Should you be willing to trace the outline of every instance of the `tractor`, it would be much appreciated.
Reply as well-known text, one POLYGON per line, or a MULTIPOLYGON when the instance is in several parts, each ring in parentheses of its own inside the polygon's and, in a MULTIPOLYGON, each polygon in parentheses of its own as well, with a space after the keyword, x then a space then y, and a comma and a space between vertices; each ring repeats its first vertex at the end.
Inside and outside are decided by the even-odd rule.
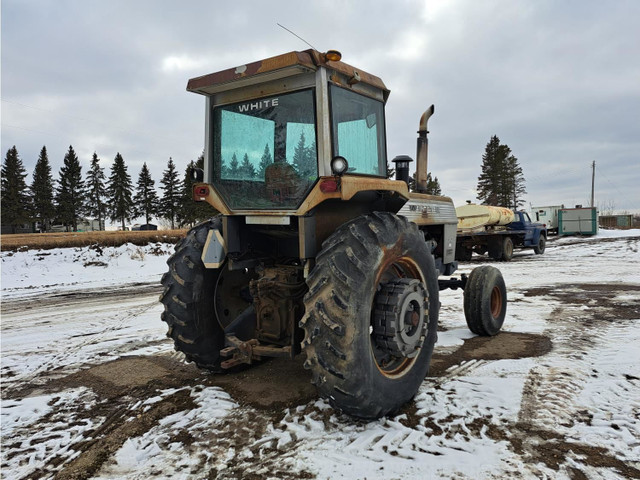
POLYGON ((419 123, 414 191, 410 193, 409 155, 395 156, 396 179, 388 178, 385 106, 390 92, 380 78, 342 62, 340 53, 333 50, 322 53, 312 49, 288 53, 188 80, 187 91, 203 95, 206 101, 204 167, 194 171, 193 198, 212 205, 219 214, 191 229, 167 262, 169 268, 162 278, 164 311, 162 317, 176 348, 199 367, 216 372, 235 372, 242 366, 272 357, 307 356, 304 362, 321 397, 338 410, 357 418, 372 419, 393 413, 414 397, 428 372, 437 335, 440 289, 463 289, 465 318, 471 331, 480 335, 497 335, 506 316, 506 287, 500 271, 490 266, 477 267, 467 276, 451 277, 458 265, 455 259, 457 216, 451 198, 426 194, 428 144, 427 123, 434 111, 433 105, 424 112, 419 123))

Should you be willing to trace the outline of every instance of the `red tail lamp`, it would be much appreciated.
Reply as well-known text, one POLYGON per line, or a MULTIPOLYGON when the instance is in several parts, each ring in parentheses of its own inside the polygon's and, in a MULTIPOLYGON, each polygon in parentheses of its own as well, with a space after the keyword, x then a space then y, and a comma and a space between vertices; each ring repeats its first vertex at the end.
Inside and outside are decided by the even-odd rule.
POLYGON ((320 190, 324 193, 332 193, 338 191, 338 183, 336 179, 324 179, 320 184, 320 190))
POLYGON ((193 187, 193 197, 194 201, 198 202, 201 201, 206 201, 207 196, 208 196, 210 191, 208 186, 195 184, 193 187))

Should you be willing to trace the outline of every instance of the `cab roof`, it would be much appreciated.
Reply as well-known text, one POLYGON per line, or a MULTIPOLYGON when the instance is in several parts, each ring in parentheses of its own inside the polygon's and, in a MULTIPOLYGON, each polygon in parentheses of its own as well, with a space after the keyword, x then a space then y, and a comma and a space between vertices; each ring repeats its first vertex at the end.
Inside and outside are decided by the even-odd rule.
MULTIPOLYGON (((350 78, 356 77, 358 82, 365 83, 383 91, 384 99, 388 97, 389 91, 380 78, 349 65, 341 61, 330 61, 325 59, 325 55, 313 49, 302 51, 294 51, 251 63, 193 78, 188 81, 187 91, 208 95, 248 85, 253 85, 298 74, 314 72, 323 67, 330 71, 336 72, 350 78)), ((340 83, 337 76, 333 76, 332 80, 340 83)))

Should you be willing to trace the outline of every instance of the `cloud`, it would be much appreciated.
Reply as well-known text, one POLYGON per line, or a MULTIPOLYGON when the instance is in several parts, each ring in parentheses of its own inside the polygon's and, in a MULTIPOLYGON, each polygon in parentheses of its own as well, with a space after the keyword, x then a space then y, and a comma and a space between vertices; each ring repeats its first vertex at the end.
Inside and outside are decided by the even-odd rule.
POLYGON ((134 172, 146 161, 157 180, 171 155, 180 166, 197 157, 204 145, 204 98, 185 91, 187 79, 309 46, 276 25, 282 24, 321 50, 339 49, 345 62, 381 77, 391 92, 387 108, 387 141, 390 160, 397 154, 415 155, 415 134, 421 113, 434 102, 437 114, 430 120, 430 164, 443 189, 459 204, 476 188, 484 147, 494 133, 510 146, 524 168, 529 202, 549 204, 568 203, 583 186, 582 169, 595 159, 608 180, 597 184, 597 194, 621 198, 617 208, 640 209, 640 158, 640 122, 636 121, 640 105, 640 28, 640 2, 625 0, 609 3, 593 0, 558 2, 547 0, 532 2, 501 0, 414 0, 379 2, 327 0, 305 4, 281 0, 227 3, 222 11, 218 2, 195 0, 188 6, 169 0, 86 2, 71 0, 2 1, 2 153, 15 144, 30 172, 42 146, 46 145, 56 172, 70 143, 86 157, 80 159, 87 166, 94 150, 109 164, 118 150, 134 172), (541 172, 554 171, 557 165, 567 166, 558 175, 566 181, 551 185, 541 172))

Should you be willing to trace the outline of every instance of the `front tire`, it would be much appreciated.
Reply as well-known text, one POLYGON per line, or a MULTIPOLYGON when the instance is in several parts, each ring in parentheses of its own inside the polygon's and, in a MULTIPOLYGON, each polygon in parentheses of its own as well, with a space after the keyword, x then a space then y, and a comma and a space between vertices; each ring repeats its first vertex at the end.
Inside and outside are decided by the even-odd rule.
POLYGON ((306 312, 299 325, 306 331, 302 345, 307 357, 305 367, 312 370, 312 380, 321 396, 327 399, 333 407, 360 418, 377 418, 396 410, 413 397, 427 374, 436 338, 439 302, 437 276, 433 258, 421 233, 415 224, 390 213, 378 212, 359 217, 341 226, 325 241, 308 280, 309 291, 305 297, 306 312))
POLYGON ((198 367, 220 372, 220 351, 224 346, 225 334, 216 318, 214 300, 214 294, 220 270, 205 268, 201 256, 209 230, 222 228, 220 218, 214 218, 191 229, 175 248, 175 252, 168 260, 169 271, 163 275, 161 282, 164 288, 160 300, 165 308, 161 318, 168 326, 167 336, 174 340, 175 349, 184 353, 187 360, 195 362, 198 367))
POLYGON ((506 287, 501 272, 495 267, 486 265, 473 269, 467 280, 464 291, 464 312, 468 327, 473 333, 483 336, 493 336, 500 332, 506 315, 507 301, 506 287))
POLYGON ((544 253, 546 248, 546 239, 544 235, 540 235, 539 240, 537 245, 534 249, 535 254, 539 254, 539 255, 544 253))

